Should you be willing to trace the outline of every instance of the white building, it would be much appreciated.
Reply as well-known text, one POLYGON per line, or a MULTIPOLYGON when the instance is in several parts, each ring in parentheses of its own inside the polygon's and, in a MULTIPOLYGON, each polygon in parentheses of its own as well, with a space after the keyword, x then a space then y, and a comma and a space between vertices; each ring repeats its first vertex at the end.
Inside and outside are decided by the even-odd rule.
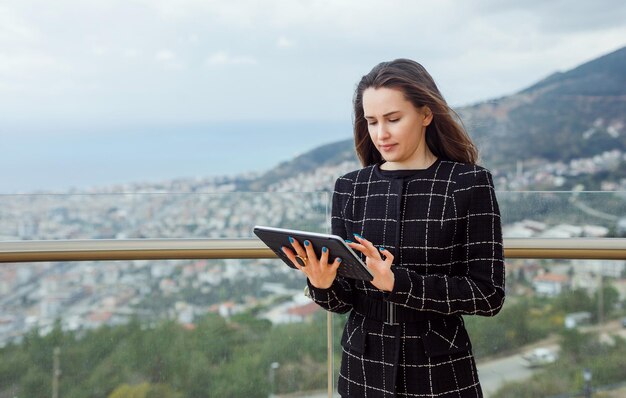
POLYGON ((545 273, 536 276, 533 280, 533 287, 537 295, 548 297, 555 297, 568 288, 570 284, 570 278, 566 275, 550 273, 545 273))

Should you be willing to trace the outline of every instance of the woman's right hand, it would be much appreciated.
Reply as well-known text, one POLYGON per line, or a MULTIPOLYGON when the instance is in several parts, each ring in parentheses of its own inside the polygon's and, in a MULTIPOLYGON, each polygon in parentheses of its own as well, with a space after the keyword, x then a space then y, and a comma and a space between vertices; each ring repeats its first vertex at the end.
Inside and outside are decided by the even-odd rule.
POLYGON ((329 250, 323 246, 321 256, 318 260, 311 243, 307 240, 304 241, 304 248, 296 239, 289 237, 293 250, 284 246, 282 248, 283 251, 294 265, 297 268, 305 274, 313 286, 320 289, 329 289, 336 277, 338 268, 341 263, 341 258, 336 258, 333 263, 328 264, 329 250), (306 265, 302 266, 297 260, 297 256, 306 259, 306 265))

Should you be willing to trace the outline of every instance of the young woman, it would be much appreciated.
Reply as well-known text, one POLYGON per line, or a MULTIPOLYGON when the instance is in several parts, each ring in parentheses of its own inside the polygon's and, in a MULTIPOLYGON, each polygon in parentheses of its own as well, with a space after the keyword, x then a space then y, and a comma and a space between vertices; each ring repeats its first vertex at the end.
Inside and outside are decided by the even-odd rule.
POLYGON ((405 59, 381 63, 361 79, 354 96, 354 132, 356 151, 364 167, 341 177, 336 181, 332 204, 332 233, 347 239, 350 247, 360 252, 374 275, 372 283, 336 277, 340 259, 328 264, 328 249, 318 259, 309 243, 291 239, 293 248, 282 248, 294 264, 306 275, 312 299, 327 310, 339 313, 350 312, 341 341, 343 351, 338 390, 343 397, 481 397, 482 393, 469 338, 464 326, 462 315, 494 316, 501 309, 504 299, 504 269, 500 217, 490 172, 477 165, 477 150, 443 98, 429 73, 418 63, 405 59), (296 254, 307 259, 304 267, 296 261, 296 254))

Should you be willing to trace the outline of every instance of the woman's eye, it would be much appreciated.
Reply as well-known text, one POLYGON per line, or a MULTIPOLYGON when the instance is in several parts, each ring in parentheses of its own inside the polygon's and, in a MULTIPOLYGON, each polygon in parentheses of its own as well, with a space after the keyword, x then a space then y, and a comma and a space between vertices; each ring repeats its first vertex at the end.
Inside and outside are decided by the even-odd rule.
POLYGON ((399 119, 390 119, 389 122, 393 123, 398 121, 401 119, 397 118, 399 119))
POLYGON ((377 124, 376 122, 368 122, 369 127, 370 126, 373 126, 377 124))

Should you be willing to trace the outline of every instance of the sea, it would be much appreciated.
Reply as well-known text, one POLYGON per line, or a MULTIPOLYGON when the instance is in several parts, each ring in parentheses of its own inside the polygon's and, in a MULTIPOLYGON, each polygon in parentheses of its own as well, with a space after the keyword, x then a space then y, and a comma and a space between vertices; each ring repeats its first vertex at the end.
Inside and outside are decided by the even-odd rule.
POLYGON ((0 125, 0 170, 3 170, 0 185, 0 194, 47 192, 64 192, 87 189, 94 190, 116 184, 144 182, 160 182, 173 179, 234 175, 251 172, 262 172, 321 145, 348 139, 352 136, 350 120, 340 121, 243 121, 177 124, 119 124, 70 126, 54 125, 24 126, 20 125, 6 126, 0 125))

